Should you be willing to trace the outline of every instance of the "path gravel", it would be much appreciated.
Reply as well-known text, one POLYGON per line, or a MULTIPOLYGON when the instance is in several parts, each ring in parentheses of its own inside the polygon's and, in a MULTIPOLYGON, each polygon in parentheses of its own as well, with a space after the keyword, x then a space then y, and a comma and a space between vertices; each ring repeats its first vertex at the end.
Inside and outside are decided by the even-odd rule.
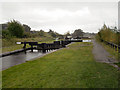
POLYGON ((94 57, 97 62, 107 63, 117 68, 119 67, 113 63, 117 63, 117 59, 116 61, 115 59, 110 57, 111 55, 105 50, 103 46, 99 44, 94 40, 92 40, 93 44, 93 51, 94 57))
POLYGON ((103 46, 99 44, 94 40, 92 40, 93 44, 93 53, 96 60, 96 61, 100 62, 109 63, 113 63, 118 62, 114 59, 109 57, 112 56, 105 50, 103 46))

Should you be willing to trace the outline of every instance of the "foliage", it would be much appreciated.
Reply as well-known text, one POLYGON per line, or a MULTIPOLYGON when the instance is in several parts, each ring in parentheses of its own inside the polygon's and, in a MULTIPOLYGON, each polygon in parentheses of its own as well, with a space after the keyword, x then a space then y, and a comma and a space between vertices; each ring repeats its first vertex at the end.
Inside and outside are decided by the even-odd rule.
POLYGON ((24 29, 22 25, 17 21, 14 20, 8 23, 8 27, 9 33, 13 36, 15 36, 19 38, 23 37, 24 29))
POLYGON ((7 38, 3 39, 2 40, 2 50, 3 54, 5 52, 13 51, 19 49, 20 49, 24 46, 22 45, 17 45, 16 42, 25 42, 26 41, 31 42, 35 41, 34 42, 44 43, 49 42, 53 42, 53 38, 47 37, 37 37, 33 38, 15 38, 5 39, 7 38))
POLYGON ((23 24, 24 29, 26 32, 30 32, 31 28, 27 25, 23 24))
POLYGON ((31 30, 30 26, 29 26, 25 24, 22 25, 20 22, 13 20, 11 20, 11 21, 7 23, 7 30, 4 30, 3 32, 3 36, 1 32, 0 35, 2 35, 3 38, 9 38, 13 37, 20 38, 28 38, 43 37, 58 38, 63 38, 63 35, 53 31, 52 32, 51 28, 49 32, 46 32, 43 30, 38 31, 34 30, 31 31, 31 30))
POLYGON ((39 33, 40 36, 45 36, 45 32, 42 30, 40 30, 39 33))
POLYGON ((65 36, 70 36, 71 35, 69 31, 65 33, 65 36))
POLYGON ((53 30, 50 29, 48 33, 50 35, 54 38, 59 38, 63 39, 64 37, 64 36, 58 33, 53 31, 53 30))
POLYGON ((57 36, 55 32, 50 29, 48 33, 53 37, 56 38, 56 36, 57 36))
POLYGON ((7 39, 11 38, 11 36, 8 30, 3 30, 2 33, 2 38, 6 38, 7 39))
POLYGON ((116 27, 115 27, 112 29, 108 27, 104 24, 102 28, 99 30, 98 34, 99 38, 104 40, 110 42, 118 44, 118 39, 119 41, 120 37, 118 37, 119 33, 117 31, 116 27))
POLYGON ((83 35, 83 30, 79 29, 76 29, 72 35, 74 37, 82 37, 83 35))
POLYGON ((32 37, 31 33, 29 32, 24 32, 23 38, 24 36, 24 38, 28 38, 32 37))

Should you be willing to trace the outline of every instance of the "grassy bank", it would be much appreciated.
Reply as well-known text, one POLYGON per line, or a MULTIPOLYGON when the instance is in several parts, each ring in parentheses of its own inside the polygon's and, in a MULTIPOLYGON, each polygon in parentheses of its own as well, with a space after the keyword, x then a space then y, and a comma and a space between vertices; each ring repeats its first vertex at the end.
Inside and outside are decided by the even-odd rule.
MULTIPOLYGON (((32 41, 30 42, 34 41, 32 42, 46 43, 53 42, 54 41, 53 38, 45 37, 37 37, 35 38, 20 38, 22 39, 18 38, 4 39, 2 39, 2 48, 0 48, 1 51, 2 49, 2 53, 16 50, 18 49, 22 49, 23 45, 17 45, 16 42, 21 42, 30 41, 28 42, 32 41)), ((29 47, 29 46, 28 45, 28 47, 29 47)))
POLYGON ((96 62, 95 61, 92 54, 92 49, 93 47, 91 43, 85 43, 79 42, 81 43, 75 43, 71 45, 70 45, 66 48, 62 49, 47 55, 41 58, 35 59, 37 60, 27 62, 16 66, 14 66, 8 69, 3 71, 2 74, 3 84, 3 88, 113 88, 118 87, 118 73, 117 69, 107 64, 100 63, 96 62))

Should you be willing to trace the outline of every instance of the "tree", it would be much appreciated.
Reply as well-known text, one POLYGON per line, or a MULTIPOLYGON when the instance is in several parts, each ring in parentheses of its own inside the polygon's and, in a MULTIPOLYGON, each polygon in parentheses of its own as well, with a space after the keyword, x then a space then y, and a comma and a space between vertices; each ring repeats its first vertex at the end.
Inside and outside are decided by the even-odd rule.
POLYGON ((25 24, 23 24, 23 29, 24 27, 25 32, 30 32, 31 29, 30 26, 29 26, 25 24))
POLYGON ((48 33, 53 37, 56 38, 56 36, 57 36, 55 32, 50 29, 48 33))
POLYGON ((71 35, 69 31, 65 33, 65 36, 70 36, 71 35))
POLYGON ((42 30, 40 30, 39 33, 40 36, 44 36, 45 34, 46 33, 42 30))
POLYGON ((3 30, 2 33, 2 38, 7 38, 8 40, 11 36, 8 30, 3 30))
POLYGON ((24 31, 24 29, 22 25, 17 21, 13 20, 14 21, 8 22, 8 30, 12 36, 15 36, 19 38, 23 37, 24 31))
POLYGON ((119 43, 119 37, 118 39, 119 35, 117 32, 117 28, 115 27, 111 29, 108 25, 108 27, 104 24, 102 28, 99 30, 98 34, 99 38, 104 40, 110 42, 117 44, 119 43))
POLYGON ((82 37, 83 35, 83 30, 79 29, 77 29, 77 31, 76 29, 72 35, 74 37, 82 37))

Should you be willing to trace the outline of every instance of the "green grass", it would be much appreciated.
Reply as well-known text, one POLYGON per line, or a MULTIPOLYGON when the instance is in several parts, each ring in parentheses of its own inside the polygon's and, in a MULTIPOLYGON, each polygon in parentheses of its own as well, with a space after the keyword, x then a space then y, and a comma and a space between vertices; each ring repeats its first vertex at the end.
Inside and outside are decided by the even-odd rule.
POLYGON ((118 63, 114 63, 120 67, 120 62, 118 63))
POLYGON ((14 66, 6 70, 2 71, 2 79, 3 83, 2 87, 5 88, 117 88, 118 86, 118 75, 119 73, 116 68, 113 67, 107 64, 95 62, 92 52, 92 49, 93 47, 91 43, 84 43, 80 42, 81 43, 75 43, 71 45, 70 45, 66 48, 62 49, 47 55, 41 58, 35 59, 37 60, 27 62, 16 66, 14 66))
POLYGON ((23 45, 12 45, 14 46, 4 47, 2 49, 2 53, 3 53, 16 50, 21 49, 22 49, 23 45))
MULTIPOLYGON (((9 40, 5 39, 2 40, 2 48, 0 48, 0 52, 1 50, 2 52, 3 53, 16 50, 21 49, 22 49, 23 45, 17 45, 16 42, 19 42, 30 41, 28 42, 32 41, 42 43, 51 43, 55 40, 51 39, 47 38, 48 37, 44 38, 46 37, 42 38, 37 38, 39 37, 35 38, 22 38, 24 39, 14 38, 9 40)), ((28 44, 27 47, 30 47, 28 44)))

